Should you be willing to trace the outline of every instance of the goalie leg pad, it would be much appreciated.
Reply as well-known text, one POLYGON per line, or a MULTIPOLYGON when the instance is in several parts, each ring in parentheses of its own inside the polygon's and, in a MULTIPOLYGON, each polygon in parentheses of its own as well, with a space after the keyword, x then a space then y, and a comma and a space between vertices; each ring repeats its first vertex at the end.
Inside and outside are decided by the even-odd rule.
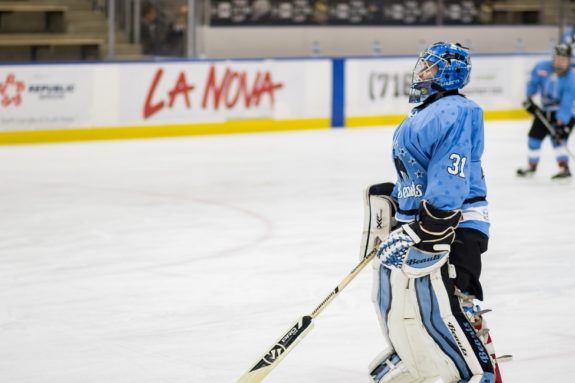
POLYGON ((477 335, 482 342, 491 358, 494 369, 495 377, 495 383, 502 383, 502 379, 498 361, 508 361, 512 359, 512 355, 506 355, 501 357, 497 357, 495 351, 492 339, 487 325, 483 315, 491 311, 490 309, 482 310, 479 306, 475 304, 475 296, 463 293, 458 289, 456 289, 455 293, 458 298, 462 308, 469 321, 476 331, 477 335))
POLYGON ((417 382, 428 380, 434 382, 440 377, 446 382, 460 381, 458 372, 454 364, 442 351, 428 334, 422 323, 418 313, 419 309, 414 284, 415 279, 410 278, 400 270, 387 268, 382 265, 375 268, 375 288, 372 296, 380 324, 387 342, 391 345, 401 360, 402 370, 407 370, 406 375, 417 382))
POLYGON ((422 321, 430 335, 440 344, 439 338, 444 338, 445 353, 456 365, 463 381, 470 382, 475 380, 482 383, 493 383, 495 379, 493 366, 485 346, 459 305, 459 301, 454 292, 452 281, 449 277, 446 269, 443 269, 443 273, 437 272, 428 277, 417 279, 415 285, 419 303, 422 321), (434 333, 431 328, 435 329, 434 333))
POLYGON ((459 306, 459 302, 450 285, 446 285, 444 277, 449 281, 446 264, 441 271, 437 270, 426 276, 414 279, 407 276, 400 270, 391 270, 382 266, 377 269, 377 286, 373 297, 384 334, 413 378, 430 378, 439 377, 446 382, 470 382, 493 383, 495 379, 493 366, 484 346, 459 306), (453 305, 457 305, 457 309, 453 309, 453 305))

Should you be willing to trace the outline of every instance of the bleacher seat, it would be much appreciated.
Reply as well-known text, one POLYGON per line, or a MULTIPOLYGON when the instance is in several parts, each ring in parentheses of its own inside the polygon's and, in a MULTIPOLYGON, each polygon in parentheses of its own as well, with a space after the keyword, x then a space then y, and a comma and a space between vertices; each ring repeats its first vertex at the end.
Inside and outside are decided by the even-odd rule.
POLYGON ((94 34, 68 33, 67 20, 68 6, 54 2, 47 2, 28 0, 14 0, 10 1, 0 0, 0 60, 5 61, 76 59, 99 59, 102 55, 102 48, 106 42, 105 36, 94 34))

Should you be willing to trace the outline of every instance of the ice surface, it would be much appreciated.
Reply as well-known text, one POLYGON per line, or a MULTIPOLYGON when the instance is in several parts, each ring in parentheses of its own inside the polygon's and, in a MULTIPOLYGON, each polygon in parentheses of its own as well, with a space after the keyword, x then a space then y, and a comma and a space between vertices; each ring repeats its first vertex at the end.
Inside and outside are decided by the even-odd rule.
MULTIPOLYGON (((309 313, 357 263, 363 218, 362 191, 366 185, 395 178, 389 154, 392 128, 370 128, 205 137, 0 147, 0 381, 10 383, 139 383, 178 382, 234 383, 298 317, 309 313)), ((526 134, 530 121, 487 122, 485 164, 493 226, 490 248, 484 257, 485 308, 495 309, 487 318, 499 354, 513 353, 515 360, 502 366, 505 383, 567 382, 575 375, 575 329, 573 325, 575 286, 575 185, 550 182, 555 166, 549 144, 545 145, 540 171, 533 180, 516 179, 515 168, 526 163, 526 134)), ((368 362, 384 347, 371 301, 371 272, 366 270, 317 318, 315 329, 265 380, 271 383, 365 383, 368 362)))

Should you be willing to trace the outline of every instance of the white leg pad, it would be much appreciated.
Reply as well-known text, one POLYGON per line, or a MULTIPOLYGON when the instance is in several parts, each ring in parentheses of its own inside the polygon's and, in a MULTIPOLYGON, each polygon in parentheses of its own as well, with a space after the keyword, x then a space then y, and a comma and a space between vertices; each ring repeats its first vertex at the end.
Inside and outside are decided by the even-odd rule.
MULTIPOLYGON (((374 262, 375 279, 376 283, 372 296, 383 332, 385 338, 401 358, 403 370, 407 370, 411 379, 405 382, 436 381, 440 378, 445 382, 457 382, 461 380, 458 370, 454 363, 430 335, 422 321, 415 285, 417 279, 409 278, 400 270, 390 270, 374 262), (387 284, 382 289, 378 282, 387 284), (380 294, 387 294, 385 297, 380 294)), ((434 273, 439 274, 439 270, 434 273)), ((397 382, 393 380, 389 382, 397 382)))

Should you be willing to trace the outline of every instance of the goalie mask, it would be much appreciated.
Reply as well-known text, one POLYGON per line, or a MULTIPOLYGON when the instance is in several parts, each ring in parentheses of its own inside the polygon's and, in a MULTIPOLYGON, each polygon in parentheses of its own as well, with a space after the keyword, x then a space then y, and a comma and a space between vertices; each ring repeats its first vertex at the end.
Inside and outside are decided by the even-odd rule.
POLYGON ((470 57, 468 49, 463 47, 459 44, 439 42, 434 44, 421 53, 412 74, 412 81, 409 100, 410 103, 417 103, 422 102, 430 96, 440 91, 445 91, 463 88, 468 83, 471 70, 471 66, 470 57))

